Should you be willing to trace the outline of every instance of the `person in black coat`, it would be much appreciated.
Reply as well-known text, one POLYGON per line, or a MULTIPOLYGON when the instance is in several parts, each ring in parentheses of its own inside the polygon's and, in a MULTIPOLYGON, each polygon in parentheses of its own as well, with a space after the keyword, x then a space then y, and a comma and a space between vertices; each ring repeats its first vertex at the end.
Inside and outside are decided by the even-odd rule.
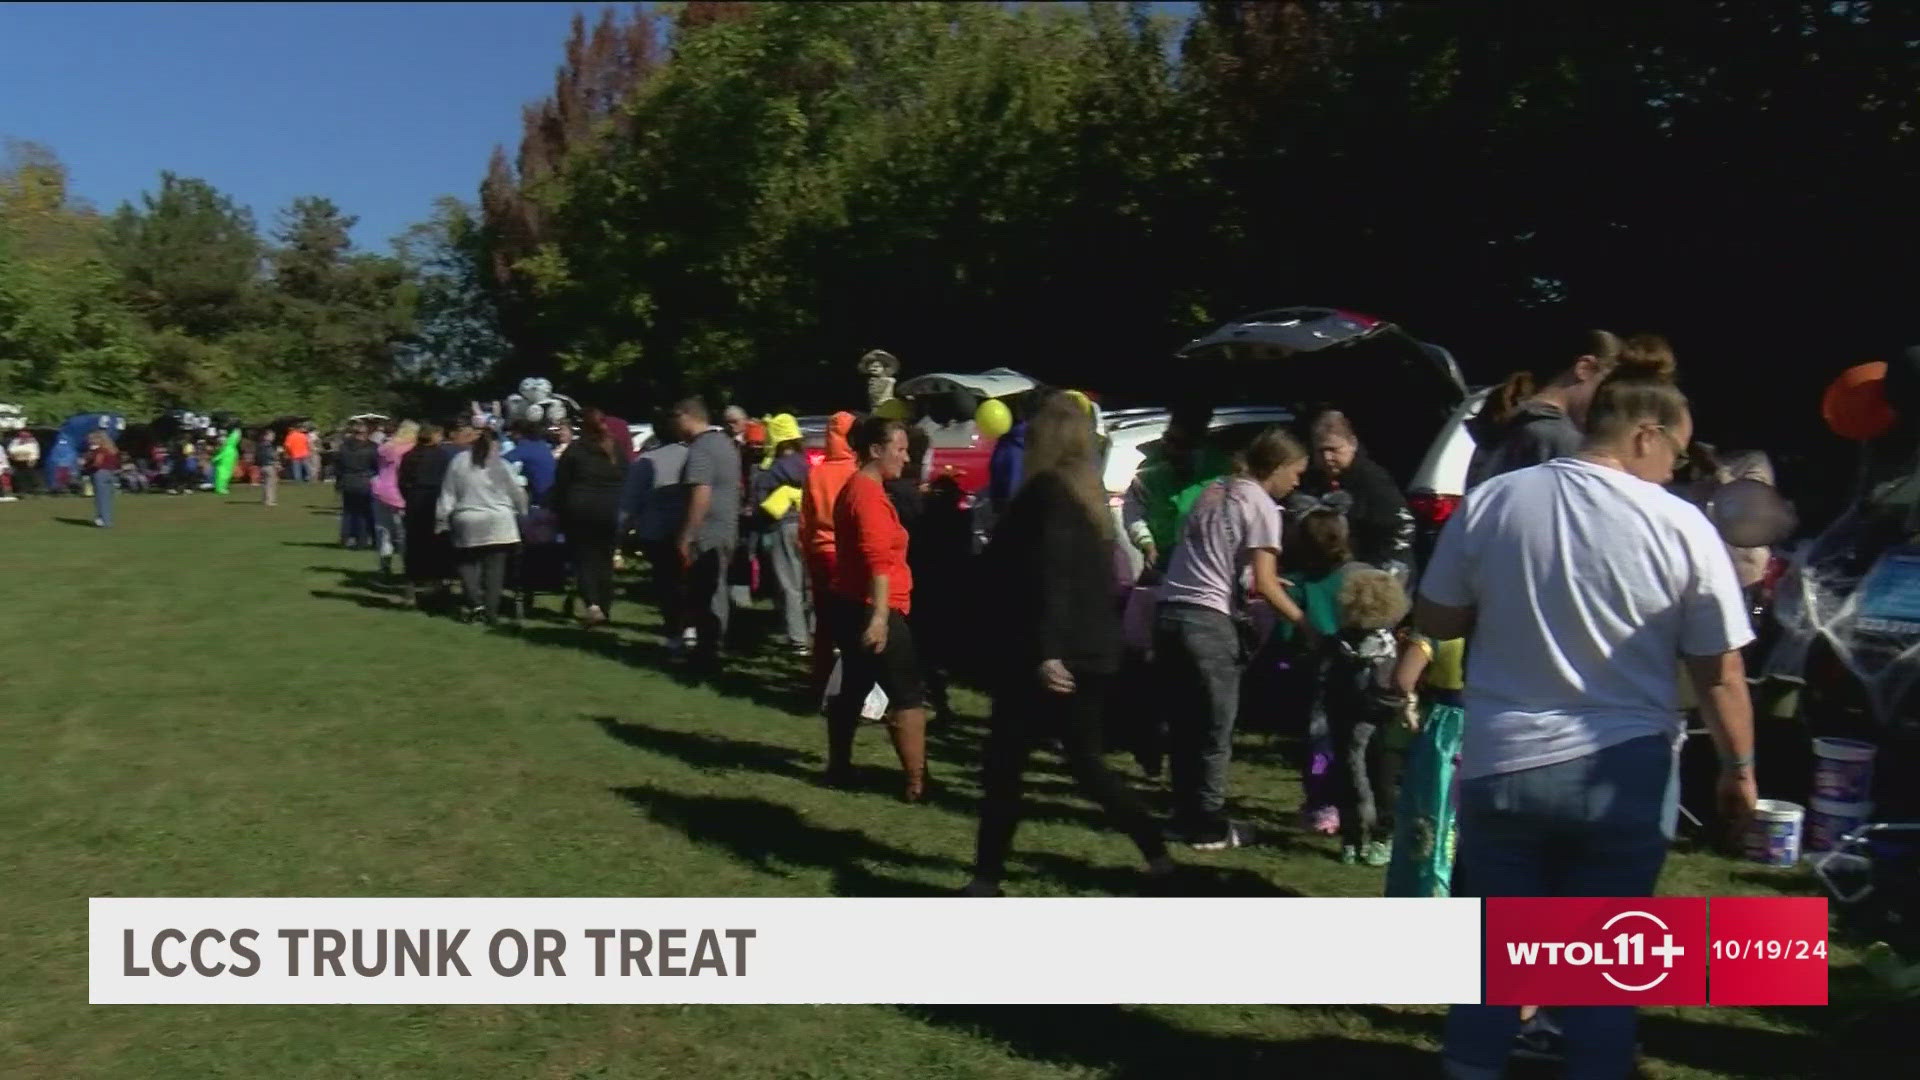
POLYGON ((376 535, 372 486, 379 467, 377 446, 366 437, 366 427, 356 422, 349 427, 347 435, 336 454, 335 479, 342 507, 341 537, 343 546, 350 548, 369 548, 374 547, 376 535))
POLYGON ((570 548, 580 596, 586 605, 584 620, 590 626, 608 621, 613 591, 613 557, 617 546, 619 517, 627 463, 598 409, 589 408, 583 412, 580 438, 559 461, 549 499, 558 516, 560 527, 570 548))
POLYGON ((417 588, 423 585, 443 586, 453 572, 453 556, 450 534, 436 531, 437 503, 444 478, 452 459, 443 443, 443 430, 439 425, 423 424, 414 445, 401 459, 396 478, 405 506, 404 534, 405 538, 404 566, 408 604, 417 603, 417 588))
POLYGON ((998 627, 990 736, 987 745, 974 877, 962 893, 975 896, 998 896, 1005 860, 1019 820, 1026 761, 1036 741, 1057 738, 1076 781, 1138 845, 1155 883, 1168 881, 1174 867, 1158 828, 1140 798, 1104 766, 1102 740, 1105 696, 1119 668, 1123 639, 1115 596, 1112 528, 1097 470, 1099 456, 1090 414, 1064 394, 1044 404, 1029 422, 1023 482, 998 523, 987 557, 998 627))
POLYGON ((1312 509, 1324 507, 1341 511, 1348 517, 1353 554, 1358 561, 1394 574, 1404 582, 1410 577, 1413 558, 1414 520, 1402 492, 1386 470, 1367 456, 1347 416, 1331 409, 1318 415, 1311 428, 1311 466, 1294 494, 1286 501, 1290 518, 1296 520, 1312 509))

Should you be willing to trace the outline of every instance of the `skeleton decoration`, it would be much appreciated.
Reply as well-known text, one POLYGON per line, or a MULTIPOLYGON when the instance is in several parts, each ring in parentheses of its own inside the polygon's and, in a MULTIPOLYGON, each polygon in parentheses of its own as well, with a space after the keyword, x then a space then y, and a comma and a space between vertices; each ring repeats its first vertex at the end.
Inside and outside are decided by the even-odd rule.
POLYGON ((900 365, 898 359, 886 351, 877 349, 868 352, 859 360, 858 371, 865 377, 869 410, 877 409, 881 403, 891 399, 900 365))

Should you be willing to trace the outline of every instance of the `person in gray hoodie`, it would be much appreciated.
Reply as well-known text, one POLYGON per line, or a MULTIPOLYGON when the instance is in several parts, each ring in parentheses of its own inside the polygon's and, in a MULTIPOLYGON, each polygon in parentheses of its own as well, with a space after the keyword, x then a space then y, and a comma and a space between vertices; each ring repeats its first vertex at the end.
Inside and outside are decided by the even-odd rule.
POLYGON ((1468 424, 1476 444, 1467 479, 1467 491, 1493 477, 1577 453, 1584 443, 1584 424, 1587 408, 1601 381, 1611 372, 1619 359, 1623 341, 1605 330, 1589 330, 1579 339, 1576 359, 1546 385, 1536 389, 1531 372, 1518 372, 1493 391, 1479 414, 1468 424))
POLYGON ((499 614, 509 557, 520 542, 518 517, 527 511, 527 496, 498 453, 496 436, 490 428, 481 428, 468 448, 458 453, 447 468, 436 508, 436 531, 451 533, 466 602, 464 620, 494 622, 499 614))

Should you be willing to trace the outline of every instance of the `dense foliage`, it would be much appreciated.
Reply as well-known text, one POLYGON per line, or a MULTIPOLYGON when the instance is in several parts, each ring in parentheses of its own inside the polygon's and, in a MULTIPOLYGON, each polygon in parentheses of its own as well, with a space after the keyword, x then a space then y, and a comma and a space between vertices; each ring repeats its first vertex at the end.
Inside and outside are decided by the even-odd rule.
POLYGON ((350 250, 342 210, 319 198, 290 206, 270 238, 206 182, 164 175, 157 192, 105 219, 70 204, 51 158, 17 153, 0 186, 0 393, 46 412, 103 404, 336 413, 435 390, 499 394, 532 373, 629 412, 686 389, 810 411, 858 398, 853 359, 884 346, 914 371, 1008 365, 1119 397, 1163 397, 1171 350, 1221 317, 1281 303, 1330 303, 1382 315, 1452 349, 1477 379, 1560 360, 1553 338, 1590 325, 1668 332, 1716 434, 1745 441, 1813 431, 1812 393, 1840 366, 1905 343, 1920 159, 1920 6, 1855 0, 1619 0, 1552 5, 1208 1, 1181 22, 1140 4, 690 3, 575 22, 551 96, 527 108, 518 151, 496 153, 472 209, 448 199, 388 257, 350 250))
POLYGON ((434 242, 446 227, 421 226, 410 259, 354 251, 348 235, 355 221, 324 197, 300 198, 284 211, 270 239, 262 237, 250 213, 205 181, 163 173, 157 190, 105 217, 69 198, 64 171, 49 151, 16 143, 0 176, 0 399, 22 404, 36 423, 51 424, 74 412, 111 409, 142 421, 160 409, 231 410, 256 420, 294 412, 334 418, 391 403, 396 378, 428 364, 407 365, 407 351, 428 339, 422 328, 445 332, 448 283, 434 268, 434 242))
POLYGON ((551 370, 636 401, 682 387, 740 393, 757 404, 820 407, 853 397, 851 360, 875 345, 897 352, 911 371, 1005 363, 1110 393, 1152 396, 1171 375, 1162 358, 1212 320, 1277 303, 1333 303, 1389 317, 1452 349, 1478 378, 1558 361, 1553 337, 1589 325, 1666 331, 1678 342, 1691 387, 1729 438, 1759 438, 1781 424, 1812 426, 1811 393, 1840 366, 1904 342, 1920 161, 1920 6, 1801 0, 1515 4, 1214 3, 1180 27, 1139 4, 684 4, 665 16, 606 17, 590 32, 577 22, 552 99, 530 109, 518 157, 497 156, 481 194, 487 289, 498 301, 515 369, 551 370))

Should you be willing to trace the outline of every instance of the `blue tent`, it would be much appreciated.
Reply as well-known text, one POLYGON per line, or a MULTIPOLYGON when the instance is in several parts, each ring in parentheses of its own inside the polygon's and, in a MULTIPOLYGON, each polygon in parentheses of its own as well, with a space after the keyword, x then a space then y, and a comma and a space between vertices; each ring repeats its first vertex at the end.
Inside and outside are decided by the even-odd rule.
POLYGON ((55 439, 43 460, 44 475, 49 490, 56 490, 61 470, 66 470, 68 485, 78 482, 77 468, 80 456, 90 432, 101 430, 117 441, 126 428, 124 418, 116 414, 90 413, 69 417, 59 428, 55 439))

